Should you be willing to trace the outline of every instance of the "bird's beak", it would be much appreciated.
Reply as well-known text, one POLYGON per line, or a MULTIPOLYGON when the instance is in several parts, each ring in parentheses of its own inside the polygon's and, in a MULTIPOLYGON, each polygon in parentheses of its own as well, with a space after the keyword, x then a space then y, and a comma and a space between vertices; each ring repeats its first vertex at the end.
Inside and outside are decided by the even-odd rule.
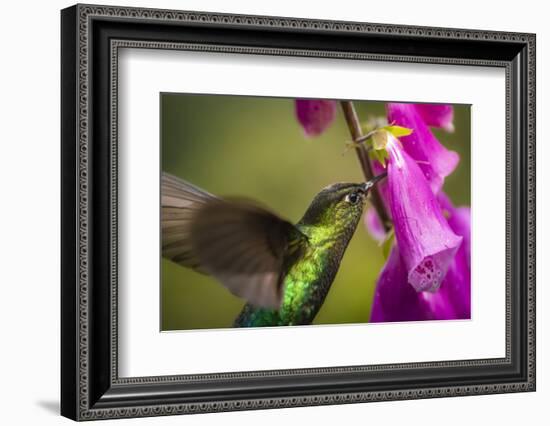
POLYGON ((368 192, 370 188, 372 188, 374 185, 387 176, 387 172, 383 172, 364 184, 363 189, 366 192, 368 192))

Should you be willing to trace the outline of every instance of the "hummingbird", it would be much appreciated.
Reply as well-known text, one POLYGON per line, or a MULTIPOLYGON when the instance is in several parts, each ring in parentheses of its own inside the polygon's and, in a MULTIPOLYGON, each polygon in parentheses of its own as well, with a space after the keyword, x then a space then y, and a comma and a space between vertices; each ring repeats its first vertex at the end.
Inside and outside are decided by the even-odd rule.
POLYGON ((299 222, 294 224, 254 201, 242 198, 220 198, 177 177, 163 172, 161 186, 162 256, 179 264, 214 277, 233 294, 246 300, 246 304, 234 322, 234 327, 249 327, 311 324, 323 303, 339 268, 341 260, 360 220, 369 191, 386 173, 379 175, 365 183, 335 183, 324 188, 316 195, 299 222))

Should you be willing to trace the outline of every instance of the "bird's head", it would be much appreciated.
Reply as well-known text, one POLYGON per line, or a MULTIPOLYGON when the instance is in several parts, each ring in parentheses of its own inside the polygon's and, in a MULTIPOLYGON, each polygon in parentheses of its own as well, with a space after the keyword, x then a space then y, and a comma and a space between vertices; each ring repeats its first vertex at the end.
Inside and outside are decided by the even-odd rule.
POLYGON ((362 214, 368 193, 371 189, 383 176, 378 176, 373 179, 365 183, 337 183, 326 187, 317 194, 310 205, 300 222, 301 225, 329 229, 330 231, 338 234, 342 232, 354 231, 362 214))

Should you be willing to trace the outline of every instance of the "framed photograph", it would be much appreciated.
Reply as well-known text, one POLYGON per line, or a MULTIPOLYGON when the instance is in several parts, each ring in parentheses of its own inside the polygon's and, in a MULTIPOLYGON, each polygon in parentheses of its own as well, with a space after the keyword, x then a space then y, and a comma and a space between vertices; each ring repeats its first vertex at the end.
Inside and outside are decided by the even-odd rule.
POLYGON ((535 391, 535 35, 527 34, 87 5, 76 5, 61 11, 62 87, 62 341, 61 414, 75 420, 134 417, 528 391, 535 391))

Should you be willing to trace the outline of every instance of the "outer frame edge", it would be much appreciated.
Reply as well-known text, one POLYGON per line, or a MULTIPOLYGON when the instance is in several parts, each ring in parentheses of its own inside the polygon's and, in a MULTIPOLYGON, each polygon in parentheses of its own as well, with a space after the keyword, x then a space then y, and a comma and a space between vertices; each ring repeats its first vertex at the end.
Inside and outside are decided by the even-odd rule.
POLYGON ((61 10, 61 153, 61 235, 61 385, 61 398, 60 411, 63 416, 75 420, 79 417, 77 406, 77 389, 78 385, 77 374, 77 305, 76 258, 76 196, 77 192, 76 177, 76 124, 77 116, 75 107, 76 101, 76 90, 77 24, 77 5, 61 10))

